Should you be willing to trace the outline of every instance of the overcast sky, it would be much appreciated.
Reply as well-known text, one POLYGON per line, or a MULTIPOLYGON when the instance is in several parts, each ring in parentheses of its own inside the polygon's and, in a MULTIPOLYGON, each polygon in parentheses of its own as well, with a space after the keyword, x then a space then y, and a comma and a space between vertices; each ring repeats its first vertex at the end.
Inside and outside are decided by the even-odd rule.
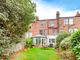
POLYGON ((62 17, 71 16, 75 16, 77 11, 79 11, 80 7, 80 0, 36 0, 37 8, 36 6, 37 11, 36 15, 39 16, 39 19, 51 19, 56 17, 56 11, 59 11, 60 13, 61 18, 62 17))

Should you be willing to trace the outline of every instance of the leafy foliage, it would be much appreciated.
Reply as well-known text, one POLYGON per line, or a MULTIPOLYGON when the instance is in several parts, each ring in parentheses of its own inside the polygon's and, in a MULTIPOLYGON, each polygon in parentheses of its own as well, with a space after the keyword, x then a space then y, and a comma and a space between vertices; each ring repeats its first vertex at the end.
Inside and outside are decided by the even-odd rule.
POLYGON ((0 51, 0 57, 4 55, 6 52, 6 54, 10 54, 9 49, 11 47, 13 46, 11 45, 18 43, 19 42, 22 35, 28 30, 29 26, 29 25, 33 20, 34 22, 35 17, 34 12, 35 14, 35 4, 31 1, 33 0, 0 0, 0 49, 3 49, 1 50, 0 51))
POLYGON ((73 49, 73 51, 75 54, 77 58, 77 60, 80 60, 80 44, 77 44, 73 49))
POLYGON ((71 37, 70 36, 66 38, 61 41, 60 46, 62 50, 66 50, 70 48, 71 48, 71 37))
POLYGON ((26 47, 30 47, 31 49, 32 45, 32 38, 28 38, 27 40, 26 38, 26 47))
POLYGON ((73 49, 78 43, 79 45, 80 42, 80 30, 78 30, 78 31, 72 34, 71 41, 73 49))
POLYGON ((65 38, 69 36, 69 35, 71 35, 66 32, 63 32, 59 33, 59 34, 56 39, 57 44, 57 48, 59 48, 60 42, 65 38))
POLYGON ((80 30, 78 30, 78 31, 74 33, 71 37, 71 39, 72 49, 75 54, 77 58, 77 60, 80 60, 80 30))

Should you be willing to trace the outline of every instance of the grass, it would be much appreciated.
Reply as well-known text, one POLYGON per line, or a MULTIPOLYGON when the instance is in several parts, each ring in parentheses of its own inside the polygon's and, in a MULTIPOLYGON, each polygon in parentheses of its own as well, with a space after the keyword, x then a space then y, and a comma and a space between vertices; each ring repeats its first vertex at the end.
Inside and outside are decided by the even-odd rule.
POLYGON ((21 52, 19 55, 20 56, 16 56, 18 57, 14 60, 59 60, 59 57, 56 53, 54 49, 49 49, 51 48, 47 49, 45 49, 41 48, 43 49, 39 48, 31 48, 26 51, 21 52))

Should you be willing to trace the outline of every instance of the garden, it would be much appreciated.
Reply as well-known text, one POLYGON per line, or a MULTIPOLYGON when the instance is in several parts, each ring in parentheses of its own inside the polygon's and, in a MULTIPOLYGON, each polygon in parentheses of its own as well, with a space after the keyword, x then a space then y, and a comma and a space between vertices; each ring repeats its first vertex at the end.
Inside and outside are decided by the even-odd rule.
POLYGON ((57 51, 57 53, 58 51, 60 56, 63 60, 67 60, 65 59, 70 60, 80 60, 80 30, 79 30, 75 32, 70 34, 66 32, 62 32, 58 35, 56 39, 57 43, 56 47, 57 51))
POLYGON ((59 33, 56 39, 56 43, 57 43, 55 48, 54 49, 52 48, 34 48, 32 45, 32 40, 31 38, 27 39, 24 38, 24 34, 29 30, 30 26, 31 23, 36 21, 37 19, 36 15, 35 17, 36 8, 36 4, 31 0, 0 0, 0 60, 10 60, 14 59, 15 60, 80 60, 80 30, 79 30, 75 32, 70 34, 66 32, 63 32, 59 33), (12 56, 15 55, 16 57, 12 58, 10 57, 12 56), (14 53, 18 53, 19 54, 14 55, 16 54, 14 53))
POLYGON ((57 54, 55 50, 56 49, 48 48, 30 48, 26 50, 19 53, 18 57, 17 55, 16 58, 13 60, 59 60, 60 58, 57 54))
POLYGON ((75 32, 70 34, 66 32, 63 32, 59 33, 56 39, 56 43, 57 43, 55 48, 54 49, 52 48, 32 48, 31 45, 32 47, 32 42, 30 38, 26 41, 26 47, 30 49, 25 50, 20 52, 18 56, 17 54, 17 58, 16 56, 15 60, 27 60, 25 59, 29 60, 33 60, 31 59, 36 60, 80 60, 80 40, 79 42, 80 36, 80 30, 79 30, 75 32))

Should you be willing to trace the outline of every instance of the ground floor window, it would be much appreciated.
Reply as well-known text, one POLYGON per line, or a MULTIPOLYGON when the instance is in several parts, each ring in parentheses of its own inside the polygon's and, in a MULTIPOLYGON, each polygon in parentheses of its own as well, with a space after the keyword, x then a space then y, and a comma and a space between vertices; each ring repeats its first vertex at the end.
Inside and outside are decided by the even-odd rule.
POLYGON ((49 43, 51 44, 55 42, 55 39, 49 39, 49 43))
POLYGON ((57 34, 57 30, 53 29, 53 35, 56 35, 57 34))
POLYGON ((36 38, 36 44, 40 44, 41 43, 41 39, 40 38, 36 38))

